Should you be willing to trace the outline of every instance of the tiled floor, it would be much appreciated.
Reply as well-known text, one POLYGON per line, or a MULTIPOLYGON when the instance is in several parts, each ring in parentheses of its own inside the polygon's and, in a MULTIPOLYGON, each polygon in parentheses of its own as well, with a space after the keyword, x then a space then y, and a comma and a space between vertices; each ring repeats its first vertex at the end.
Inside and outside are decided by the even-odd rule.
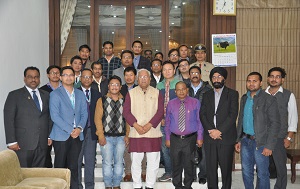
MULTIPOLYGON (((241 171, 235 171, 234 170, 233 175, 232 189, 243 189, 244 187, 244 185, 242 179, 242 175, 241 171)), ((290 181, 290 176, 291 178, 290 172, 288 172, 288 182, 287 189, 299 189, 300 187, 300 171, 297 171, 297 177, 295 182, 293 185, 290 181)), ((174 189, 175 187, 173 186, 171 182, 157 182, 155 186, 155 189, 174 189)), ((96 187, 94 188, 100 189, 104 189, 105 187, 103 182, 99 182, 103 180, 103 179, 98 177, 96 180, 96 187)), ((132 182, 122 182, 121 184, 121 188, 124 189, 132 189, 132 182)), ((192 184, 193 189, 206 189, 207 187, 207 185, 200 185, 199 183, 195 182, 192 184)), ((271 179, 271 188, 274 188, 274 185, 276 181, 275 179, 271 179)), ((219 178, 219 185, 220 189, 222 185, 221 181, 221 178, 219 178)), ((160 170, 161 173, 164 170, 160 170)), ((97 174, 96 172, 96 176, 97 178, 97 174)), ((256 182, 255 180, 254 183, 256 182)))

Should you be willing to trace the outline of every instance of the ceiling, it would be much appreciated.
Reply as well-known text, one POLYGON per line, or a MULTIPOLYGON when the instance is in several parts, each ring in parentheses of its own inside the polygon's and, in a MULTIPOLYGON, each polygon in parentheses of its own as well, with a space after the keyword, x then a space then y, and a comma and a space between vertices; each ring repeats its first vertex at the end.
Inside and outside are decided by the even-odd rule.
MULTIPOLYGON (((126 6, 101 5, 99 9, 99 25, 104 26, 126 26, 126 6)), ((161 27, 161 6, 136 6, 135 11, 135 26, 142 26, 161 27)), ((77 4, 73 22, 72 26, 90 26, 90 0, 77 0, 77 4)), ((169 0, 170 5, 169 16, 169 21, 170 25, 175 26, 181 26, 181 8, 187 3, 196 0, 186 0, 188 1, 180 0, 169 0)))

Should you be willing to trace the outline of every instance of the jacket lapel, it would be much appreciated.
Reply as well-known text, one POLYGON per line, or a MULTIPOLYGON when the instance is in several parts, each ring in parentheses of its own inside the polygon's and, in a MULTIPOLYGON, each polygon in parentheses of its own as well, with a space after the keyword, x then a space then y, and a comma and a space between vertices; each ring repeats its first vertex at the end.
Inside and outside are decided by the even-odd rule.
POLYGON ((220 108, 220 106, 221 108, 223 104, 226 100, 228 96, 228 89, 225 85, 224 88, 222 92, 218 106, 217 111, 217 113, 220 108))
POLYGON ((23 91, 24 89, 23 95, 26 100, 28 100, 31 105, 32 107, 33 105, 33 109, 37 110, 39 113, 40 111, 37 107, 33 99, 32 98, 31 94, 29 92, 25 86, 24 85, 23 91))

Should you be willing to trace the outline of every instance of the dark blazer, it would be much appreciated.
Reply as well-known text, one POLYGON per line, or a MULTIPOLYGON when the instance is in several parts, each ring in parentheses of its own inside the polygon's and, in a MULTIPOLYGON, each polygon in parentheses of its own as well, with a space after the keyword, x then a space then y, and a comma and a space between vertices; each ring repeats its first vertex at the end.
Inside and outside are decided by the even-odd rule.
MULTIPOLYGON (((101 94, 103 96, 105 96, 107 94, 108 90, 108 79, 106 78, 102 80, 100 84, 101 94)), ((99 93, 98 85, 94 80, 91 86, 91 88, 92 88, 98 91, 99 93)))
MULTIPOLYGON (((97 140, 98 138, 96 134, 96 128, 94 120, 95 110, 98 99, 102 96, 100 92, 99 91, 92 88, 91 89, 91 99, 89 107, 90 117, 90 124, 92 140, 97 140)), ((88 126, 87 124, 84 130, 84 136, 86 135, 86 131, 87 131, 88 126)), ((82 89, 81 87, 77 88, 82 91, 82 89)))
MULTIPOLYGON (((150 86, 151 86, 155 88, 156 88, 156 86, 157 84, 152 72, 151 71, 151 75, 150 86)), ((162 73, 159 81, 160 82, 164 79, 163 75, 162 73)))
MULTIPOLYGON (((125 101, 125 98, 128 92, 128 87, 125 83, 124 85, 122 85, 120 92, 122 95, 125 101)), ((138 85, 134 84, 133 87, 134 88, 138 85)))
POLYGON ((51 87, 50 87, 46 84, 41 87, 39 88, 41 89, 48 92, 49 93, 51 93, 53 91, 51 87))
POLYGON ((4 123, 6 138, 6 143, 18 142, 18 145, 24 150, 34 150, 39 144, 42 149, 47 148, 48 140, 49 135, 52 128, 52 122, 50 118, 49 107, 49 93, 40 89, 39 91, 43 106, 42 112, 37 108, 35 103, 26 87, 24 87, 9 93, 4 106, 4 123))
POLYGON ((141 69, 144 68, 151 72, 151 62, 149 61, 150 60, 142 56, 140 56, 140 59, 137 69, 141 69))
POLYGON ((238 92, 224 86, 220 99, 216 113, 216 128, 222 132, 222 140, 217 139, 217 140, 212 139, 209 135, 208 130, 215 129, 214 123, 215 107, 215 103, 214 90, 212 89, 203 94, 203 97, 200 112, 200 117, 204 130, 204 142, 211 143, 217 143, 229 145, 235 144, 237 134, 236 127, 236 121, 238 113, 238 92))

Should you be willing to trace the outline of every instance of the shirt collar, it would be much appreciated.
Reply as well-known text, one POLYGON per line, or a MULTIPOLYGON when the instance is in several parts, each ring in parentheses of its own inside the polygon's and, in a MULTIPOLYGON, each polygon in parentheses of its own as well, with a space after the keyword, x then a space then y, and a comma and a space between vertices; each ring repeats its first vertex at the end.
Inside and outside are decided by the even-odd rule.
MULTIPOLYGON (((283 93, 283 88, 281 85, 278 90, 274 95, 275 95, 279 92, 283 93)), ((267 93, 271 95, 269 91, 270 87, 271 86, 268 86, 265 91, 267 93)))

